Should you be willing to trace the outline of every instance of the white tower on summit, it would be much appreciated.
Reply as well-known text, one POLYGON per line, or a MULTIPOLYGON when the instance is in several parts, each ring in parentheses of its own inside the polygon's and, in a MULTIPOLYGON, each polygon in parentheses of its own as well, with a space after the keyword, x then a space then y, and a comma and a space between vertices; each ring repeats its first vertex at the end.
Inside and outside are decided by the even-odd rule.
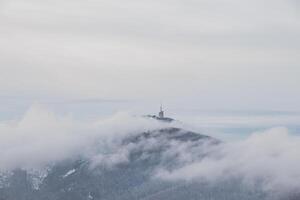
POLYGON ((162 104, 160 107, 159 118, 164 118, 164 112, 162 108, 162 104))

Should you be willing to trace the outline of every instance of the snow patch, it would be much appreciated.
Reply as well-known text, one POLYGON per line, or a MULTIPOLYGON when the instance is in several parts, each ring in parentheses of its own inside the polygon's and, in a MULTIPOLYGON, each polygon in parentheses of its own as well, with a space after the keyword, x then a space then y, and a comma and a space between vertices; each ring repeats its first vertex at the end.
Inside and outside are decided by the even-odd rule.
POLYGON ((0 189, 3 188, 8 187, 9 185, 8 179, 11 175, 11 172, 1 172, 0 170, 0 189))
POLYGON ((65 178, 73 174, 73 172, 74 174, 76 170, 75 169, 71 169, 73 170, 69 170, 64 176, 63 174, 63 178, 65 178))
POLYGON ((93 197, 89 192, 88 199, 93 199, 93 197))
POLYGON ((43 182, 46 177, 47 177, 49 172, 51 169, 51 167, 46 167, 46 168, 38 170, 30 169, 32 170, 27 170, 27 172, 30 178, 32 185, 33 189, 35 190, 39 190, 40 186, 43 182))

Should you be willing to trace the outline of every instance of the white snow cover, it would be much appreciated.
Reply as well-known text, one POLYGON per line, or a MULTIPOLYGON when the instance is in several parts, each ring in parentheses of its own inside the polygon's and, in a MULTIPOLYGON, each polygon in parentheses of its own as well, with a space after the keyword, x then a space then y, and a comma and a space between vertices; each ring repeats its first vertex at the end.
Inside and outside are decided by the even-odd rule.
POLYGON ((72 174, 76 172, 76 170, 74 169, 69 170, 64 176, 63 174, 63 178, 65 178, 72 174))

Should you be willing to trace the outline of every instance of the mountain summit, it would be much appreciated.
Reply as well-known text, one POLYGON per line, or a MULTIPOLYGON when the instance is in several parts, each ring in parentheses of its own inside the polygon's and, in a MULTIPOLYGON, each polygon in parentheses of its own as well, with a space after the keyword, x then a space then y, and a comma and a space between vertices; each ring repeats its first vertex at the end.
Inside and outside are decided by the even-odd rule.
MULTIPOLYGON (((170 123, 167 127, 149 130, 130 134, 125 136, 115 143, 110 146, 94 147, 102 153, 95 157, 80 156, 71 158, 58 162, 50 164, 46 168, 37 170, 17 169, 0 173, 0 200, 105 200, 192 200, 196 199, 211 200, 242 200, 240 199, 262 200, 269 199, 266 195, 259 187, 247 188, 242 184, 243 180, 236 178, 232 180, 221 180, 213 184, 208 183, 204 180, 186 181, 178 179, 172 179, 172 173, 187 164, 192 163, 196 160, 206 159, 211 153, 209 149, 215 149, 209 147, 217 147, 221 142, 213 137, 175 127, 170 123)), ((149 116, 152 118, 166 122, 163 118, 149 116)))

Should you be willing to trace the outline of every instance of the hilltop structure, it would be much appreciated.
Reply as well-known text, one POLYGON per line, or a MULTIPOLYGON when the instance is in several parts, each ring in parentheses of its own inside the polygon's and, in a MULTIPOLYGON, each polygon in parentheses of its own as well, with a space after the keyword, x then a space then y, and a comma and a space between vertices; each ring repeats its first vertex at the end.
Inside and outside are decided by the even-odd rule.
POLYGON ((144 116, 147 117, 151 118, 165 122, 170 122, 174 121, 174 119, 166 117, 165 118, 164 111, 162 105, 160 106, 160 110, 157 117, 157 115, 148 115, 144 116))
POLYGON ((160 107, 160 111, 158 117, 160 118, 164 118, 164 111, 162 109, 162 104, 160 107))

